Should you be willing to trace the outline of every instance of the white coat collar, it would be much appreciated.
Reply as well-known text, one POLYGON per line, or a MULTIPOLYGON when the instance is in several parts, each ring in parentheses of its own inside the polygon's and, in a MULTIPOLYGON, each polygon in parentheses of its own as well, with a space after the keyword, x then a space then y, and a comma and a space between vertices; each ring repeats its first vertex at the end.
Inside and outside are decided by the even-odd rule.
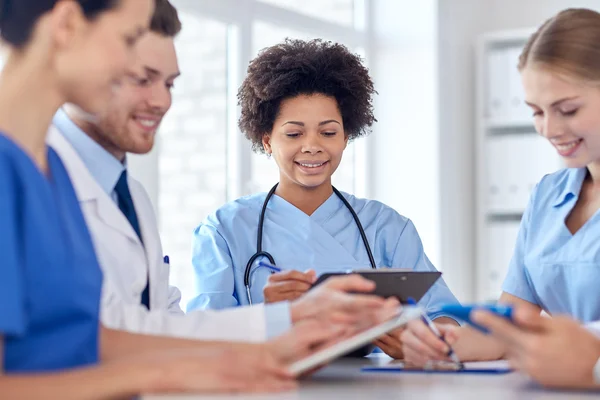
POLYGON ((51 126, 48 133, 47 142, 58 154, 66 167, 74 187, 80 203, 95 202, 97 209, 97 216, 101 219, 108 225, 119 231, 131 239, 141 244, 141 242, 130 223, 110 197, 95 180, 73 147, 60 132, 55 126, 51 126))

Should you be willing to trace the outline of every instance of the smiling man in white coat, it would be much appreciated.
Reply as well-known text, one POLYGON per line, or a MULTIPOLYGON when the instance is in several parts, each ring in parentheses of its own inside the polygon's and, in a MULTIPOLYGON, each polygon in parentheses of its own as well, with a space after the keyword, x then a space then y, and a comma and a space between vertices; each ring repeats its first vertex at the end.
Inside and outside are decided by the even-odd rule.
POLYGON ((212 339, 260 342, 283 333, 295 323, 313 318, 356 320, 372 318, 372 310, 381 306, 383 300, 367 295, 349 295, 344 292, 369 291, 369 284, 357 278, 342 279, 312 291, 294 302, 216 311, 196 311, 185 315, 179 306, 180 290, 169 286, 169 266, 163 262, 163 254, 155 216, 149 197, 140 183, 127 174, 126 153, 145 154, 153 148, 156 130, 171 105, 171 88, 179 73, 174 40, 181 27, 176 11, 167 0, 158 1, 150 32, 143 37, 138 46, 138 58, 129 75, 116 89, 111 109, 107 114, 94 120, 75 109, 66 106, 55 115, 48 142, 61 157, 72 179, 104 273, 101 319, 106 327, 140 333, 175 336, 208 340, 212 339))

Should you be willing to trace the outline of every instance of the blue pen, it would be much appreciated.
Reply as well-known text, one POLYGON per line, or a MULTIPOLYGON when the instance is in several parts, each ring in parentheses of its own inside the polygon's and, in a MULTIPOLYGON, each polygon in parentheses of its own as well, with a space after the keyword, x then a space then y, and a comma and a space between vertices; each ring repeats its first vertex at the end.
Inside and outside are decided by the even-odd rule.
MULTIPOLYGON (((437 328, 431 319, 427 316, 424 311, 421 316, 422 322, 429 327, 434 334, 448 346, 449 350, 447 355, 453 362, 462 367, 462 363, 450 345, 445 339, 441 333, 437 328)), ((407 303, 411 305, 417 305, 417 302, 412 298, 408 298, 407 303)))
POLYGON ((259 261, 258 266, 261 267, 267 268, 274 272, 281 272, 282 270, 282 269, 278 267, 262 261, 259 261))
POLYGON ((163 262, 166 264, 170 264, 170 260, 168 255, 165 255, 163 259, 163 262))

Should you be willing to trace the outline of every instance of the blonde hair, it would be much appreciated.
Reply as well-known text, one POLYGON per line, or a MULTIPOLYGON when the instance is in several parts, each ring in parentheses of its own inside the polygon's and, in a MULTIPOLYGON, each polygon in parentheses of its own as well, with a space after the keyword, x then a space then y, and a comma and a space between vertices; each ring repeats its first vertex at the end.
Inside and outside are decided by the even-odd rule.
POLYGON ((567 9, 548 20, 530 37, 521 54, 519 60, 518 68, 521 72, 527 65, 536 64, 567 75, 587 81, 600 83, 600 13, 587 9, 567 9))

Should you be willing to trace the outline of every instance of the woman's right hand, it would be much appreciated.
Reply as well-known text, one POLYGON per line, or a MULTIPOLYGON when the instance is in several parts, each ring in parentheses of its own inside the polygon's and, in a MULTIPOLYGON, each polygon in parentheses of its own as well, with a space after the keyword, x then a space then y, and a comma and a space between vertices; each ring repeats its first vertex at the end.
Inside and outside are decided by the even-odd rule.
POLYGON ((448 355, 449 351, 448 343, 451 346, 458 341, 460 334, 456 326, 441 324, 436 324, 437 328, 444 337, 448 344, 443 341, 434 334, 429 327, 420 320, 414 320, 409 323, 401 336, 402 346, 402 351, 404 356, 404 360, 415 366, 422 367, 429 361, 449 361, 448 355))
POLYGON ((263 289, 263 294, 265 303, 271 303, 283 301, 290 301, 295 300, 301 296, 311 288, 313 283, 316 281, 316 274, 314 270, 310 270, 303 272, 293 270, 292 270, 271 274, 269 277, 267 283, 263 289))
POLYGON ((147 372, 144 376, 145 381, 143 393, 214 393, 225 392, 229 393, 246 392, 274 392, 294 389, 296 385, 295 379, 287 370, 286 365, 262 345, 249 344, 242 350, 238 347, 231 349, 216 348, 208 350, 204 349, 194 350, 187 349, 167 351, 156 354, 148 354, 130 363, 133 368, 147 372))
POLYGON ((410 322, 401 337, 403 345, 404 360, 416 366, 423 367, 429 361, 450 361, 448 354, 450 345, 455 353, 461 361, 473 361, 496 360, 504 357, 506 350, 500 342, 492 337, 468 326, 459 327, 454 325, 435 324, 447 343, 441 340, 433 333, 429 327, 420 320, 415 320, 410 322))

